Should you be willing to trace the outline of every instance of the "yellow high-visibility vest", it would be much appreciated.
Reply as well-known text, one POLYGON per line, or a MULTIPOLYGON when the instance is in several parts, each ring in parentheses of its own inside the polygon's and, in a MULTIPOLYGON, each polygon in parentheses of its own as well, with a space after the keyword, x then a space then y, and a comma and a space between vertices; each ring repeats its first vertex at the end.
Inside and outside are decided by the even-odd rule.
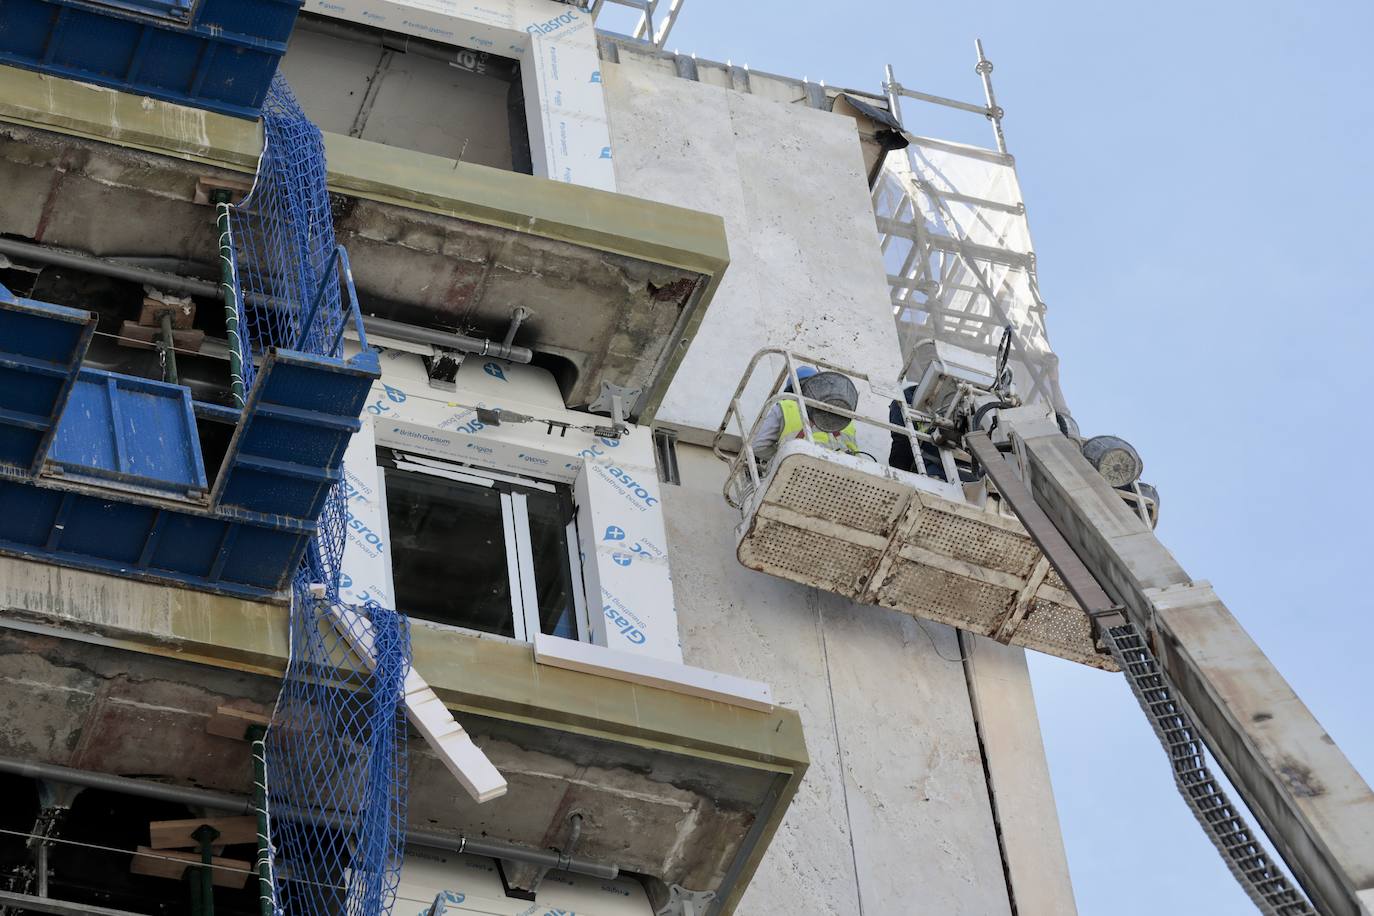
MULTIPOLYGON (((778 439, 780 444, 787 439, 801 437, 804 430, 800 405, 797 401, 789 398, 780 402, 784 422, 778 439)), ((855 423, 851 421, 844 429, 837 434, 839 447, 851 454, 860 454, 855 423)), ((817 429, 813 426, 812 441, 829 448, 836 448, 832 443, 832 435, 817 429)))

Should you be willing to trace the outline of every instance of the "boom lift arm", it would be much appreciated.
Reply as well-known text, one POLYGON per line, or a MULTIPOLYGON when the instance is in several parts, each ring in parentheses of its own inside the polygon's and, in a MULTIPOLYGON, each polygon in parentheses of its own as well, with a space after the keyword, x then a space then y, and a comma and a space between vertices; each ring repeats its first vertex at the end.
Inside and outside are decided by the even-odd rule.
POLYGON ((963 441, 1087 613, 1124 672, 1172 759, 1179 788, 1233 871, 1262 912, 1288 916, 1316 911, 1329 916, 1374 916, 1374 794, 1297 695, 1207 584, 1190 578, 1141 518, 1119 496, 1042 406, 1000 409, 993 437, 976 428, 963 441), (1206 768, 1199 739, 1205 742, 1309 897, 1311 908, 1273 867, 1206 768))

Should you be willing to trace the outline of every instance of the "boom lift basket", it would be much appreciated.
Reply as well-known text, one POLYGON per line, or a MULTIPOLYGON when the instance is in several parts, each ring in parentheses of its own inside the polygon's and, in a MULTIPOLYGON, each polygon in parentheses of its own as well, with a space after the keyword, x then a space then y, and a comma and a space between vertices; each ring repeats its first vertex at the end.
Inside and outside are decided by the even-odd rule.
MULTIPOLYGON (((934 419, 907 408, 898 393, 876 391, 866 375, 780 349, 764 349, 754 356, 717 432, 714 450, 731 465, 723 494, 743 517, 737 529, 737 558, 746 567, 823 590, 1105 670, 1117 670, 1110 656, 1096 645, 1089 620, 1024 529, 984 480, 962 484, 887 466, 889 434, 906 435, 916 456, 934 419), (858 411, 886 405, 895 396, 904 407, 904 427, 799 396, 798 366, 843 372, 861 388, 858 411), (848 454, 812 441, 806 406, 820 407, 854 419, 861 443, 871 439, 882 445, 877 456, 848 454), (759 460, 753 443, 771 407, 789 399, 799 402, 803 433, 782 443, 766 463, 759 460), (748 421, 741 403, 765 357, 783 365, 760 407, 748 421), (731 435, 739 437, 738 452, 727 451, 731 435)), ((949 478, 961 453, 941 449, 949 478)))

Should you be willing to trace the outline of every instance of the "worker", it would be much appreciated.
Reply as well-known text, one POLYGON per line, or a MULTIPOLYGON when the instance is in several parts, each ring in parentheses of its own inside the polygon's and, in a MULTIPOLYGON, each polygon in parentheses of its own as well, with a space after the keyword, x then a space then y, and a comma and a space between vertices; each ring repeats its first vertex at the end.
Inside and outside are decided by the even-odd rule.
MULTIPOLYGON (((940 480, 946 480, 946 475, 938 448, 933 443, 923 440, 919 441, 923 470, 917 470, 912 449, 911 436, 893 431, 891 435, 892 441, 889 457, 889 466, 907 472, 921 473, 940 480)), ((892 400, 889 412, 889 424, 904 427, 907 425, 901 402, 897 400, 892 400)), ((904 397, 908 407, 912 402, 917 385, 911 384, 904 389, 904 397)), ((916 429, 923 432, 923 424, 915 423, 916 429)))
MULTIPOLYGON (((800 402, 791 398, 785 398, 769 408, 752 441, 752 446, 756 459, 762 464, 767 464, 771 460, 781 443, 789 439, 804 437, 804 428, 800 402)), ((855 455, 860 454, 855 423, 852 421, 837 434, 825 433, 812 424, 812 441, 829 449, 855 455)), ((803 383, 802 395, 806 394, 804 381, 819 373, 814 367, 804 366, 796 370, 797 379, 803 383)), ((783 389, 784 393, 791 393, 793 388, 790 380, 783 389)))

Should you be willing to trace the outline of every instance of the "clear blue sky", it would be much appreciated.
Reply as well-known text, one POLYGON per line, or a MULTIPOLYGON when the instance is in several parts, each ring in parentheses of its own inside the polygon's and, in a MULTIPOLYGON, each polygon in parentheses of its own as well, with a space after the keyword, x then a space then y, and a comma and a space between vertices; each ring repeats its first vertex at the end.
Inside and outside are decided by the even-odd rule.
MULTIPOLYGON (((1374 237, 1374 54, 1374 4, 1363 2, 958 3, 689 0, 670 44, 703 57, 875 91, 888 61, 906 85, 977 102, 981 90, 972 69, 973 38, 984 39, 1027 204, 1066 397, 1086 434, 1115 433, 1135 443, 1163 496, 1162 538, 1194 578, 1209 580, 1364 775, 1374 780, 1374 744, 1368 675, 1371 531, 1362 463, 1373 452, 1368 402, 1371 241, 1374 237)), ((1032 671, 1077 898, 1083 916, 1254 913, 1174 792, 1166 762, 1121 679, 1036 655, 1032 671)), ((966 137, 991 142, 983 122, 966 137)))

